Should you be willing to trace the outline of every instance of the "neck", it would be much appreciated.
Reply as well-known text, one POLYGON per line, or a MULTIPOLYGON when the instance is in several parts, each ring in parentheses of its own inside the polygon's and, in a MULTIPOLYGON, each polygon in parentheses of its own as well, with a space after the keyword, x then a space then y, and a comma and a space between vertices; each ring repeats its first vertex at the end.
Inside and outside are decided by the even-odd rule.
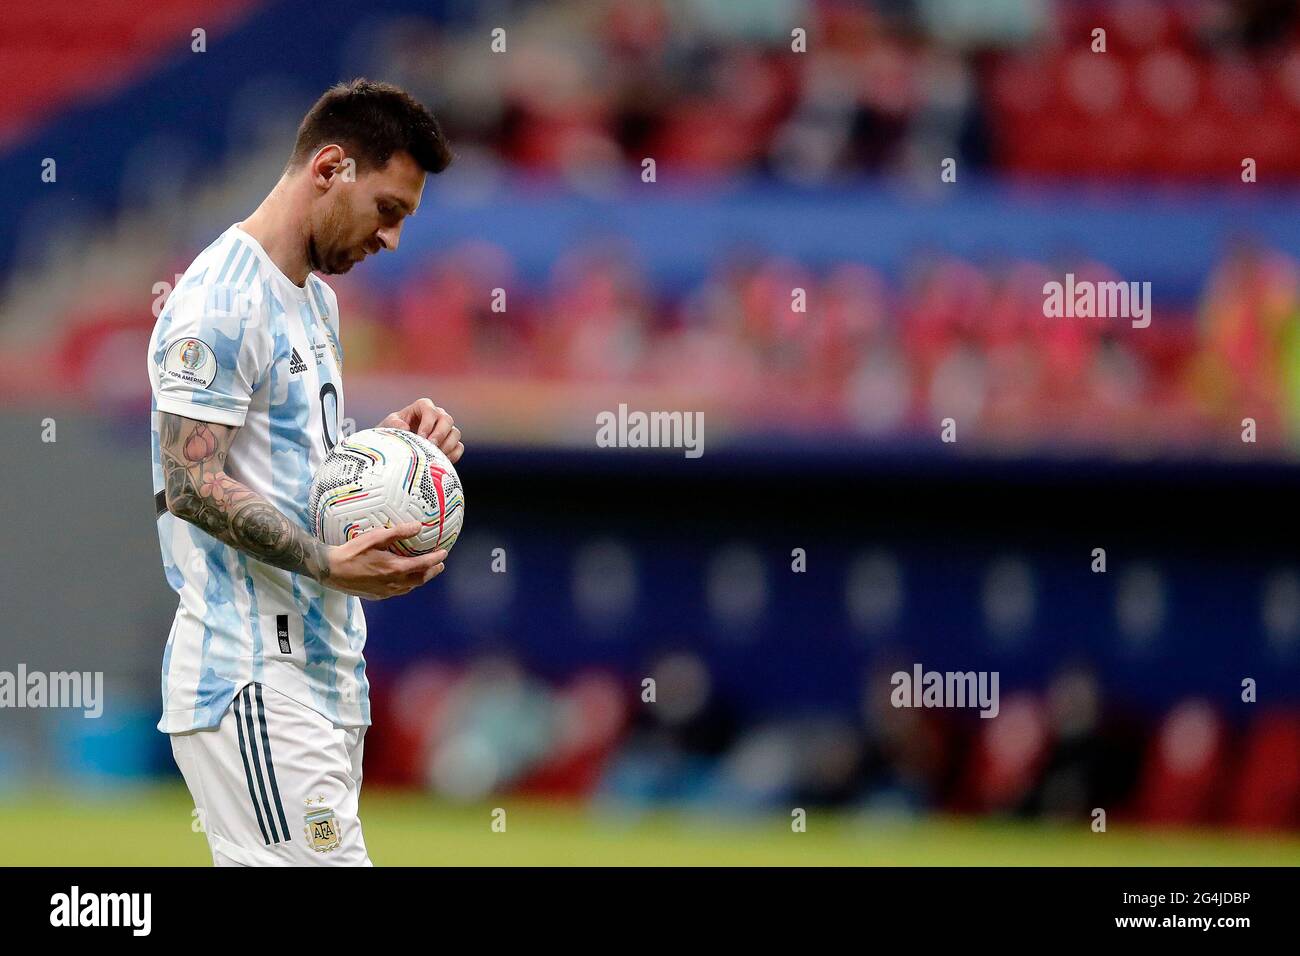
POLYGON ((308 241, 304 231, 305 214, 297 210, 289 180, 282 179, 248 218, 238 225, 258 242, 277 267, 296 285, 304 286, 312 269, 308 253, 308 241))

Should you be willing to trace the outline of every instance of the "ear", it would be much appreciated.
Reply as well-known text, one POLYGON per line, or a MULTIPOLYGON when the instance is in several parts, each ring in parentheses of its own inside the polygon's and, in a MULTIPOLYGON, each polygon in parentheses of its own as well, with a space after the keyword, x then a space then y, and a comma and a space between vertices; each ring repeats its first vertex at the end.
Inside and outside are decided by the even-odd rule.
POLYGON ((323 190, 327 190, 338 177, 345 159, 344 150, 337 144, 329 144, 317 151, 310 164, 311 175, 314 185, 323 190))

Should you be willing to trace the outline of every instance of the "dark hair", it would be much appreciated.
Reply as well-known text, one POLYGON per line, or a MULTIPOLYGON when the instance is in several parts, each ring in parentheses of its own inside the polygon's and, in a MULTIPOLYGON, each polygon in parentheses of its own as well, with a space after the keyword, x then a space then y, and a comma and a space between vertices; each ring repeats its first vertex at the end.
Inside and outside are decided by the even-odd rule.
POLYGON ((288 166, 292 168, 304 163, 323 145, 339 143, 356 159, 358 168, 384 168, 395 152, 405 149, 426 172, 441 173, 453 158, 440 125, 431 113, 405 91, 394 85, 359 78, 330 87, 316 102, 301 122, 288 166))

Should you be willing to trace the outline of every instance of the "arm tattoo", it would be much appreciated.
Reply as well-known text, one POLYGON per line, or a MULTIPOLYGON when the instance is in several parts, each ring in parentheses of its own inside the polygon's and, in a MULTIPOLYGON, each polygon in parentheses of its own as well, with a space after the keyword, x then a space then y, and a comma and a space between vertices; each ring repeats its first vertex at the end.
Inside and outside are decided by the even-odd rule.
POLYGON ((174 414, 161 413, 160 442, 168 510, 233 547, 275 567, 324 581, 329 575, 328 547, 295 524, 264 498, 224 472, 226 455, 237 428, 192 420, 174 414))

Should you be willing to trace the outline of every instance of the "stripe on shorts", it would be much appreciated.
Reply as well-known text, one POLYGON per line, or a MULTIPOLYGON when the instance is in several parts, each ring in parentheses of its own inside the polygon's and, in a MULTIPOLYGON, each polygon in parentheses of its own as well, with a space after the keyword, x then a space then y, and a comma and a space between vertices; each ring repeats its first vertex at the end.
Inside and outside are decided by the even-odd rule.
POLYGON ((268 728, 266 720, 261 685, 255 684, 257 707, 261 729, 261 735, 268 777, 280 824, 285 841, 290 841, 289 831, 274 770, 268 728))
MULTIPOLYGON (((245 738, 242 702, 242 695, 237 695, 233 703, 233 710, 238 736, 240 752, 244 768, 248 790, 262 836, 265 844, 270 846, 271 840, 268 836, 266 826, 262 816, 254 783, 254 779, 248 756, 248 749, 245 738)), ((257 783, 260 788, 260 775, 257 783)))
POLYGON ((242 692, 244 721, 250 743, 253 769, 262 805, 272 838, 270 842, 279 843, 288 838, 287 832, 282 835, 277 831, 274 818, 272 814, 265 784, 262 775, 262 757, 258 744, 258 739, 254 732, 252 698, 249 686, 245 686, 242 692))

